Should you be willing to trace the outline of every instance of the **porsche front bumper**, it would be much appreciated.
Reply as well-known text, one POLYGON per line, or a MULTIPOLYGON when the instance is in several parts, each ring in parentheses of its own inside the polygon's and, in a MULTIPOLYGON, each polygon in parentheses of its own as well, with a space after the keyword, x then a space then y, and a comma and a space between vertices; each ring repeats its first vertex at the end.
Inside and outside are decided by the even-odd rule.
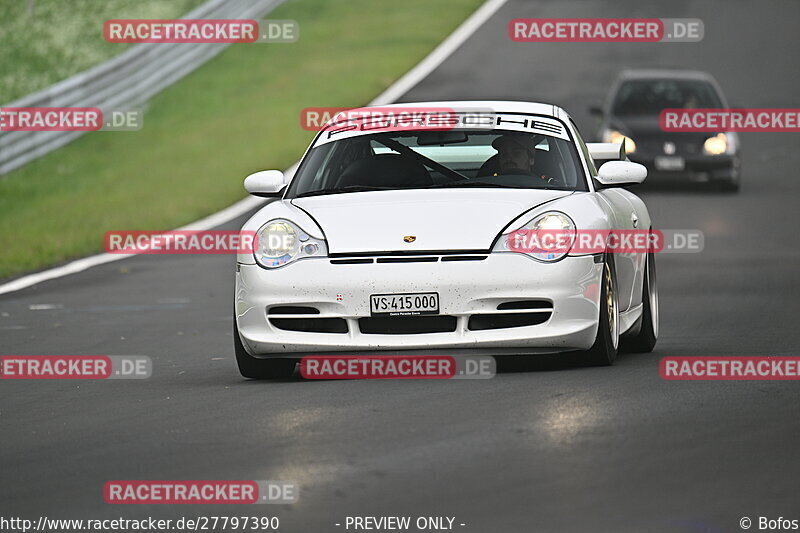
POLYGON ((472 256, 454 260, 445 255, 417 262, 413 256, 402 262, 378 262, 378 258, 371 258, 369 263, 339 264, 328 258, 306 259, 276 270, 268 270, 256 265, 238 264, 236 279, 236 318, 240 336, 248 352, 257 357, 281 357, 331 353, 354 354, 413 350, 434 353, 492 353, 546 353, 588 349, 595 341, 599 312, 598 302, 602 263, 596 256, 567 257, 555 263, 542 263, 515 253, 493 253, 483 257, 472 256), (401 334, 392 326, 399 323, 388 318, 370 318, 369 296, 373 294, 438 292, 439 296, 439 315, 407 318, 401 334), (535 309, 504 309, 535 304, 535 309))

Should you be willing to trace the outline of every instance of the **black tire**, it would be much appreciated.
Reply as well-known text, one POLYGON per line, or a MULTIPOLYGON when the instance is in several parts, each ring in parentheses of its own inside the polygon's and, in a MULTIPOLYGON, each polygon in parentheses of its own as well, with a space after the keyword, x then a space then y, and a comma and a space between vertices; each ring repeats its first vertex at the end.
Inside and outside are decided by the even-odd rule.
POLYGON ((608 366, 613 364, 617 357, 619 345, 619 310, 616 286, 616 279, 612 261, 607 257, 604 265, 602 278, 599 317, 597 334, 594 344, 588 351, 584 352, 583 360, 586 365, 593 366, 608 366))
POLYGON ((654 252, 650 252, 647 256, 647 262, 642 294, 643 308, 639 331, 635 336, 623 339, 623 346, 626 351, 636 353, 651 353, 657 341, 659 330, 659 318, 657 280, 654 252))
POLYGON ((735 193, 739 192, 741 187, 741 167, 737 168, 735 166, 732 172, 732 176, 725 180, 721 180, 716 183, 717 190, 724 192, 735 193))
POLYGON ((233 327, 233 336, 234 348, 237 364, 240 372, 243 377, 254 379, 287 379, 292 377, 296 364, 294 359, 277 358, 269 359, 257 359, 247 353, 242 343, 240 338, 236 321, 234 316, 233 327))
POLYGON ((717 189, 724 192, 735 193, 739 192, 741 187, 740 180, 737 178, 731 178, 733 179, 717 182, 717 189))

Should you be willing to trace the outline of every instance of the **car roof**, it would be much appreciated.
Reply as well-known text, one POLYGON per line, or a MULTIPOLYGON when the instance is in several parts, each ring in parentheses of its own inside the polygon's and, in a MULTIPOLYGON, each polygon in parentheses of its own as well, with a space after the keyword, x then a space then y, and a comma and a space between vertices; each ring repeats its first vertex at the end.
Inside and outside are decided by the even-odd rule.
POLYGON ((434 101, 414 102, 380 105, 377 104, 365 107, 370 108, 395 108, 418 107, 430 107, 468 109, 488 109, 492 111, 504 113, 526 113, 537 114, 562 119, 569 118, 568 114, 560 107, 549 104, 532 102, 516 101, 486 100, 469 100, 459 101, 450 100, 446 101, 434 101))
POLYGON ((715 81, 712 75, 706 72, 697 70, 660 68, 662 69, 631 69, 623 70, 618 77, 620 81, 647 79, 672 79, 693 80, 714 82, 715 81))
MULTIPOLYGON (((384 112, 384 110, 396 110, 411 109, 412 111, 445 112, 455 111, 463 113, 476 112, 500 114, 528 114, 541 116, 545 118, 537 122, 531 121, 530 128, 538 128, 540 133, 547 135, 551 134, 571 141, 570 127, 552 126, 545 125, 547 120, 559 121, 565 125, 571 121, 571 117, 561 108, 551 104, 517 101, 483 100, 448 100, 446 101, 433 101, 411 102, 392 104, 374 104, 360 108, 347 109, 347 113, 357 114, 362 111, 364 116, 369 116, 370 112, 384 112)), ((342 131, 337 132, 337 139, 366 134, 370 131, 342 131)), ((317 146, 331 141, 331 134, 324 138, 321 131, 313 141, 312 146, 317 146)), ((509 124, 499 129, 524 130, 523 123, 519 120, 517 125, 509 124)), ((326 124, 330 124, 336 119, 334 115, 326 124)))

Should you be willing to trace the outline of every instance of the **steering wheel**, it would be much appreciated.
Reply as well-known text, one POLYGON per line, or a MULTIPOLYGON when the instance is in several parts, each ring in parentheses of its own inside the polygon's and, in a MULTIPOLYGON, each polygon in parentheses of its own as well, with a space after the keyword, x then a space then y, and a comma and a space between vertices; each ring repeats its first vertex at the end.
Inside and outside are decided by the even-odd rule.
POLYGON ((538 178, 544 181, 549 185, 561 186, 554 178, 546 175, 538 175, 540 176, 533 175, 532 176, 530 172, 520 168, 508 168, 501 174, 508 175, 517 175, 530 177, 534 178, 538 178))

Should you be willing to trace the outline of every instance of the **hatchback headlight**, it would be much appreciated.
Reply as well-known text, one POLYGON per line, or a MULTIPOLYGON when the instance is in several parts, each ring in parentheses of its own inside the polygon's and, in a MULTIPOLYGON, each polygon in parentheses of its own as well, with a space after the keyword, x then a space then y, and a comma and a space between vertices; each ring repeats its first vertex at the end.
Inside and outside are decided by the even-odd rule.
POLYGON ((313 238, 291 221, 283 219, 276 219, 268 222, 257 231, 256 238, 256 244, 254 254, 254 258, 259 265, 269 269, 281 267, 300 259, 317 256, 327 256, 327 246, 324 240, 313 238))
POLYGON ((616 130, 606 130, 604 137, 604 142, 624 144, 625 153, 628 154, 634 153, 636 150, 636 144, 631 138, 624 135, 620 132, 616 130))
POLYGON ((711 155, 719 155, 727 152, 729 143, 728 140, 728 136, 724 133, 720 133, 705 140, 703 147, 704 153, 711 155))
POLYGON ((551 262, 558 261, 569 253, 575 241, 576 228, 574 223, 570 217, 563 213, 555 211, 549 211, 539 215, 523 226, 507 234, 501 235, 492 251, 497 252, 504 252, 521 253, 540 261, 551 262), (538 245, 543 245, 544 249, 540 249, 538 245))

